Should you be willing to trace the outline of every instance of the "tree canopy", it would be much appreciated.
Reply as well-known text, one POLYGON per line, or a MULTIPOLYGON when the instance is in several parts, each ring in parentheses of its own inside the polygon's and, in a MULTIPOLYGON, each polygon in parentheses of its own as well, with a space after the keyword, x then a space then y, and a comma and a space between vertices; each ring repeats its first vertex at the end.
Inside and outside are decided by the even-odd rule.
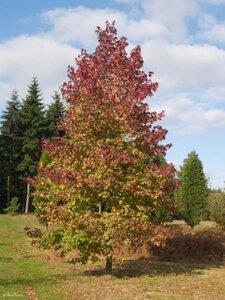
POLYGON ((159 85, 151 80, 152 72, 146 73, 142 70, 143 62, 140 46, 135 47, 128 56, 126 52, 127 42, 126 38, 117 39, 117 32, 114 24, 107 23, 105 29, 97 28, 97 34, 99 43, 94 53, 90 55, 86 50, 82 50, 76 61, 76 68, 70 66, 68 73, 69 80, 62 87, 62 94, 68 105, 67 114, 62 126, 66 136, 44 142, 43 147, 51 158, 48 164, 39 168, 38 176, 35 183, 36 187, 35 202, 39 218, 46 218, 48 223, 56 223, 62 225, 61 245, 65 251, 76 249, 78 253, 76 259, 85 262, 90 258, 95 259, 102 255, 107 257, 107 268, 109 268, 114 249, 125 243, 137 247, 152 231, 153 227, 169 220, 174 206, 171 196, 171 192, 174 188, 174 174, 175 170, 172 164, 161 163, 167 150, 171 146, 162 144, 167 131, 158 124, 164 113, 151 112, 145 98, 152 96, 159 85))

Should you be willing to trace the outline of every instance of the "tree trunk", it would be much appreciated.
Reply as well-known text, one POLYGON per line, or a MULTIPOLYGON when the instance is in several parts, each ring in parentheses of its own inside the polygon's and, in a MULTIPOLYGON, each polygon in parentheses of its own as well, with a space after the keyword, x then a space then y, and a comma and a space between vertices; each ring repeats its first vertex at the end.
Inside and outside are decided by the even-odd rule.
POLYGON ((45 225, 45 232, 48 232, 49 227, 47 222, 45 225))
POLYGON ((27 214, 29 210, 29 206, 30 194, 30 185, 31 184, 27 183, 27 188, 26 203, 25 210, 25 214, 27 214))
POLYGON ((107 255, 106 262, 106 274, 107 274, 111 275, 112 273, 112 255, 108 256, 107 255))
POLYGON ((100 202, 98 206, 99 210, 99 213, 102 213, 102 206, 100 202))
POLYGON ((10 193, 11 195, 10 186, 10 176, 7 176, 7 208, 10 204, 11 197, 10 193))

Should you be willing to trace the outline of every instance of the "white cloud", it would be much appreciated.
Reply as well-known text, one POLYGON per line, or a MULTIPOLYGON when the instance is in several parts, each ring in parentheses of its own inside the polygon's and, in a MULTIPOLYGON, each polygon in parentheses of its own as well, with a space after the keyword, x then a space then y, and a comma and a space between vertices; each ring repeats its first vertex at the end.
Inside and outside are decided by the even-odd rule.
POLYGON ((208 45, 194 45, 174 44, 150 42, 145 42, 142 47, 146 70, 147 69, 153 70, 160 84, 159 91, 165 94, 171 91, 174 93, 180 91, 196 91, 205 89, 215 85, 219 86, 224 84, 225 64, 225 51, 214 46, 208 45))
POLYGON ((212 42, 220 42, 224 43, 225 41, 225 22, 219 22, 221 23, 216 23, 211 26, 201 34, 203 34, 203 37, 212 42))
POLYGON ((167 27, 170 31, 170 40, 187 38, 188 30, 187 26, 186 21, 191 18, 196 17, 198 9, 197 3, 193 0, 185 1, 187 0, 148 0, 150 1, 145 0, 142 5, 145 12, 149 16, 154 20, 167 27))
POLYGON ((196 103, 192 100, 188 98, 183 95, 178 95, 178 96, 162 103, 161 105, 156 105, 152 102, 151 108, 157 111, 165 110, 166 114, 164 121, 169 130, 175 131, 180 134, 195 134, 202 133, 211 132, 215 130, 225 130, 225 111, 220 109, 209 109, 207 110, 203 108, 202 103, 196 103))
POLYGON ((75 41, 83 45, 81 46, 90 47, 96 44, 96 37, 95 30, 97 26, 104 27, 106 20, 111 22, 115 20, 118 24, 121 23, 125 23, 126 16, 120 12, 108 9, 98 9, 94 10, 81 6, 76 8, 66 9, 57 9, 48 11, 42 14, 43 19, 53 28, 45 36, 58 39, 64 42, 73 42, 75 41))
POLYGON ((201 3, 204 4, 219 5, 225 5, 225 0, 197 0, 201 3))
POLYGON ((222 86, 213 86, 206 89, 202 96, 203 100, 207 102, 215 105, 219 103, 225 103, 225 86, 221 85, 222 86))
POLYGON ((224 33, 225 29, 225 21, 217 20, 215 16, 209 13, 202 13, 199 17, 198 23, 199 27, 199 30, 196 35, 196 39, 201 40, 205 40, 211 43, 224 43, 225 41, 224 33))
POLYGON ((11 91, 16 87, 11 85, 11 82, 4 82, 4 80, 2 81, 1 77, 0 79, 0 89, 1 93, 0 102, 0 111, 6 110, 5 109, 5 104, 8 99, 9 99, 10 95, 10 91, 11 91))
POLYGON ((143 19, 144 18, 150 19, 154 22, 160 26, 164 27, 167 31, 167 37, 172 41, 182 41, 188 38, 188 29, 187 22, 191 19, 195 18, 198 14, 199 10, 199 6, 196 0, 160 0, 144 0, 140 1, 136 0, 116 0, 116 2, 124 3, 130 5, 131 11, 136 4, 136 11, 138 6, 141 10, 143 19))
POLYGON ((119 28, 119 34, 126 36, 130 41, 140 42, 151 38, 156 39, 165 38, 169 33, 167 27, 161 24, 148 18, 144 18, 137 20, 130 18, 124 13, 109 9, 102 9, 94 10, 83 7, 78 7, 71 9, 57 9, 46 12, 41 15, 44 19, 51 27, 50 31, 45 35, 48 37, 69 43, 74 42, 81 44, 82 47, 94 48, 96 44, 96 37, 95 30, 97 26, 104 28, 107 20, 110 22, 116 21, 116 27, 119 28))
POLYGON ((69 46, 53 40, 48 40, 42 37, 36 36, 20 36, 9 40, 4 43, 0 44, 0 78, 4 75, 4 82, 0 82, 1 87, 5 83, 4 87, 1 90, 1 97, 2 105, 4 104, 4 100, 8 99, 10 95, 10 91, 14 88, 18 88, 20 96, 24 97, 28 86, 33 76, 37 76, 46 102, 50 102, 50 96, 53 92, 53 90, 58 88, 66 79, 67 69, 68 64, 72 64, 74 59, 77 55, 77 50, 69 46))
POLYGON ((169 41, 176 42, 192 41, 206 40, 212 42, 225 42, 224 32, 225 28, 225 22, 218 22, 214 12, 207 7, 208 4, 211 7, 223 7, 225 4, 225 0, 169 0, 144 0, 140 1, 136 0, 117 0, 115 1, 127 4, 132 8, 135 4, 142 8, 142 18, 150 19, 159 26, 164 27, 167 32, 167 38, 169 41), (195 21, 197 26, 192 28, 190 25, 190 21, 195 21))

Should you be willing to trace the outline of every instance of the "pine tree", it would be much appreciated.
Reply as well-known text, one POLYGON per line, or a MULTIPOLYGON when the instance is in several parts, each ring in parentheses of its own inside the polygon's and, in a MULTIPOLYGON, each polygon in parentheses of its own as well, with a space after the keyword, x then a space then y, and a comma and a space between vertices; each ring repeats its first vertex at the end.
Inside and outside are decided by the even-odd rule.
POLYGON ((12 90, 11 99, 7 103, 6 109, 3 113, 1 117, 1 139, 0 141, 1 145, 0 149, 1 153, 1 170, 4 173, 1 175, 2 189, 3 191, 7 191, 7 196, 3 196, 3 199, 7 198, 6 202, 8 206, 12 196, 14 197, 16 196, 18 197, 20 193, 19 189, 20 183, 18 168, 21 158, 22 139, 21 136, 21 123, 20 114, 21 106, 20 102, 18 98, 18 93, 16 90, 12 90))
POLYGON ((207 180, 204 173, 202 163, 199 158, 196 152, 192 151, 184 162, 181 173, 181 183, 179 195, 182 206, 182 213, 183 217, 187 224, 193 227, 199 223, 203 219, 207 198, 207 180))
POLYGON ((5 175, 6 171, 5 160, 5 152, 4 141, 2 137, 2 135, 0 135, 0 211, 4 208, 6 207, 7 201, 8 200, 7 193, 7 188, 5 175))
MULTIPOLYGON (((19 166, 19 169, 22 174, 24 178, 29 177, 33 177, 37 174, 38 166, 41 154, 41 141, 44 135, 46 128, 44 114, 44 105, 42 104, 41 93, 38 82, 36 77, 34 77, 28 89, 27 95, 23 102, 20 116, 22 121, 23 139, 23 143, 22 150, 23 158, 19 166)), ((26 206, 25 211, 27 214, 29 207, 29 203, 30 187, 29 182, 26 186, 26 206)), ((25 195, 25 189, 24 191, 24 197, 25 195)))
POLYGON ((63 118, 65 114, 65 108, 62 101, 61 100, 60 94, 57 92, 55 92, 55 93, 52 98, 53 98, 53 103, 49 105, 48 109, 46 113, 46 134, 47 138, 51 138, 53 137, 60 136, 63 134, 62 130, 59 129, 59 125, 63 118))
POLYGON ((38 82, 36 77, 34 77, 29 87, 28 88, 28 92, 26 97, 22 104, 21 115, 20 115, 22 122, 23 137, 24 137, 22 150, 23 154, 23 160, 20 165, 20 169, 23 173, 24 177, 30 176, 31 178, 37 174, 37 169, 41 154, 41 141, 44 135, 45 129, 44 106, 42 103, 41 94, 38 82))
POLYGON ((3 113, 1 117, 1 133, 2 135, 14 137, 15 136, 20 136, 21 130, 20 122, 19 121, 19 117, 21 106, 21 104, 18 98, 18 92, 17 90, 13 90, 11 95, 11 99, 7 102, 6 110, 3 113))
POLYGON ((76 60, 78 68, 69 67, 69 82, 64 84, 62 88, 63 95, 69 106, 63 127, 67 136, 44 142, 44 148, 50 156, 40 168, 36 184, 36 195, 35 204, 39 218, 50 223, 60 224, 64 231, 61 246, 67 251, 74 249, 78 250, 76 259, 84 263, 90 258, 95 259, 103 255, 106 259, 106 272, 112 272, 112 257, 114 250, 124 244, 138 248, 152 232, 154 227, 168 221, 173 205, 171 196, 174 186, 174 168, 172 164, 161 163, 166 152, 170 145, 161 145, 167 131, 157 123, 163 117, 163 113, 150 112, 144 100, 147 96, 152 96, 158 85, 150 80, 152 73, 146 74, 142 69, 143 61, 141 55, 140 46, 133 49, 129 57, 126 52, 127 42, 125 38, 118 39, 115 26, 107 23, 105 30, 97 29, 99 44, 93 54, 88 54, 84 49, 76 60))

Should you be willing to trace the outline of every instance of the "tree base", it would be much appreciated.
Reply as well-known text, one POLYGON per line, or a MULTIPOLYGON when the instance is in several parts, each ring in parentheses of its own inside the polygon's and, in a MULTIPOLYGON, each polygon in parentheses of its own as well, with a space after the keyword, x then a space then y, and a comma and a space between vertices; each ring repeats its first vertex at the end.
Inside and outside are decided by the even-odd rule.
POLYGON ((111 256, 107 256, 106 261, 106 269, 105 267, 106 274, 107 274, 111 275, 112 273, 112 254, 111 256))

